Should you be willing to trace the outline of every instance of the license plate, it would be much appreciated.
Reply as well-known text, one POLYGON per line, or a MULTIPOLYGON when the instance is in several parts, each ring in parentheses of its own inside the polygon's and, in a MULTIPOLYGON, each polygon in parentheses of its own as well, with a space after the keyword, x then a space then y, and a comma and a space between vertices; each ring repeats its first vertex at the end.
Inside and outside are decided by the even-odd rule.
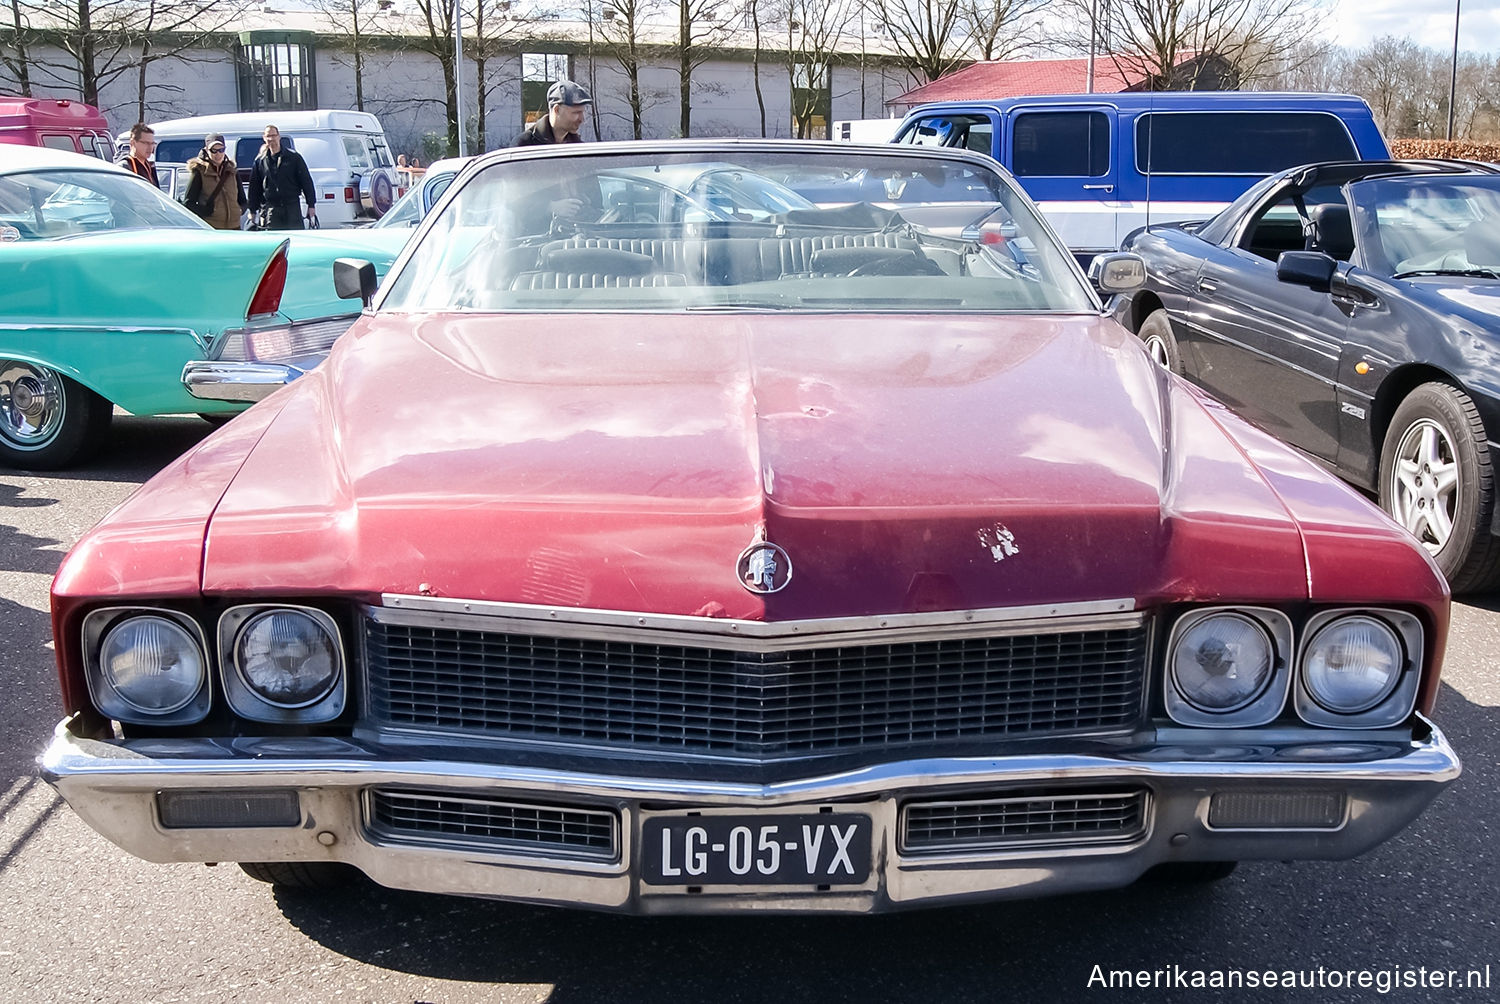
POLYGON ((795 884, 836 885, 863 884, 870 872, 872 826, 869 816, 823 813, 803 815, 710 815, 648 818, 643 825, 641 847, 641 874, 647 883, 662 885, 778 885, 795 884))

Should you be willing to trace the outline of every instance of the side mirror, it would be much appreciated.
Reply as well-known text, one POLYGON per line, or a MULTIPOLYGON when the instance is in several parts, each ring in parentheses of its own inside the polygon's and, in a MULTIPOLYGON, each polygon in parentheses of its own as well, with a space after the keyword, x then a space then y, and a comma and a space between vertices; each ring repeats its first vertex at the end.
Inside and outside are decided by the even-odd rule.
POLYGON ((340 258, 333 262, 334 285, 338 297, 346 299, 359 297, 362 301, 365 308, 369 307, 377 287, 375 266, 370 262, 362 259, 340 258))
POLYGON ((1308 251, 1287 251, 1280 255, 1277 262, 1277 277, 1279 281, 1305 286, 1317 292, 1329 292, 1338 263, 1330 256, 1322 252, 1308 251))
POLYGON ((1143 286, 1146 281, 1146 267, 1143 259, 1134 253, 1121 252, 1097 255, 1089 265, 1088 274, 1090 281, 1099 292, 1107 294, 1129 292, 1143 286))

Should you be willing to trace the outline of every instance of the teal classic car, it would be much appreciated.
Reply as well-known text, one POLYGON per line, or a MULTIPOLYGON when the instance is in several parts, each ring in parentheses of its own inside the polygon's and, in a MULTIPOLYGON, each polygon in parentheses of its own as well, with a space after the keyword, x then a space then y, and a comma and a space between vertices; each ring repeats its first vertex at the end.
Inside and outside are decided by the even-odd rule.
POLYGON ((60 151, 12 146, 0 151, 0 465, 36 470, 62 468, 80 460, 105 439, 115 405, 135 415, 197 413, 213 420, 231 416, 318 363, 358 314, 333 289, 332 262, 346 255, 373 261, 381 274, 393 261, 410 232, 360 231, 245 233, 215 231, 192 213, 137 177, 98 160, 60 151))

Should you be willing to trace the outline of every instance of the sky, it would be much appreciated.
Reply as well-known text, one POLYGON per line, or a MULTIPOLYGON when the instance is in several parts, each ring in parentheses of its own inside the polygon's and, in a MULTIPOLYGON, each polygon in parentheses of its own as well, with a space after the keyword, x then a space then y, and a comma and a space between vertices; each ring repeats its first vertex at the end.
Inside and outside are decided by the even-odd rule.
POLYGON ((1333 0, 1329 26, 1337 44, 1351 48, 1363 48, 1382 35, 1409 37, 1422 47, 1447 52, 1453 48, 1455 6, 1460 10, 1458 45, 1461 51, 1495 54, 1500 51, 1500 0, 1333 0))

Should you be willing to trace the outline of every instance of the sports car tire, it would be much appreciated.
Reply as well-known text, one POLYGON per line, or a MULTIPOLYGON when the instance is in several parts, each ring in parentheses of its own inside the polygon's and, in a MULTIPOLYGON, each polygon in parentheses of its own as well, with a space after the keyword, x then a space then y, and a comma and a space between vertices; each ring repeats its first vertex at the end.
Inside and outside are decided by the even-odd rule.
POLYGON ((1165 368, 1174 373, 1181 373, 1180 355, 1166 310, 1158 309, 1146 317, 1137 333, 1152 358, 1165 368))
POLYGON ((241 862, 240 867, 250 877, 280 888, 307 890, 322 890, 338 888, 351 883, 360 872, 352 866, 337 862, 272 862, 250 863, 241 862))
POLYGON ((1495 504, 1495 479, 1488 452, 1483 424, 1474 403, 1464 392, 1444 383, 1427 383, 1415 388, 1398 406, 1385 437, 1381 455, 1379 499, 1383 509, 1416 536, 1433 557, 1454 592, 1480 591, 1495 585, 1500 575, 1500 543, 1490 531, 1495 504))
POLYGON ((75 381, 45 366, 16 360, 0 359, 0 463, 13 468, 54 471, 72 464, 97 447, 108 430, 113 415, 110 402, 75 381))

